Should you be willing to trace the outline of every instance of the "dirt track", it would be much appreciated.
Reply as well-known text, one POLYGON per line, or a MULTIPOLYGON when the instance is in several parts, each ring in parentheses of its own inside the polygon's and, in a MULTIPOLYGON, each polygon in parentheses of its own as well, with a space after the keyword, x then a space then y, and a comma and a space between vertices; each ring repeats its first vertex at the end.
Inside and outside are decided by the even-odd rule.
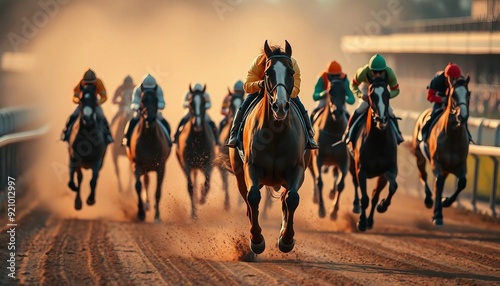
MULTIPOLYGON (((425 208, 421 200, 399 193, 386 214, 376 214, 374 229, 365 233, 355 231, 356 217, 350 213, 350 194, 346 193, 338 222, 317 218, 317 210, 309 193, 304 190, 296 218, 296 247, 290 254, 281 254, 275 245, 279 231, 280 215, 277 201, 262 224, 267 243, 265 252, 247 263, 248 227, 244 209, 235 203, 230 212, 222 212, 222 197, 220 190, 212 189, 212 204, 200 207, 200 218, 195 223, 188 218, 188 209, 167 197, 161 202, 171 207, 163 207, 163 223, 153 224, 150 211, 146 223, 138 223, 131 219, 98 218, 77 218, 76 212, 63 215, 38 203, 21 202, 18 208, 24 210, 18 223, 16 268, 17 282, 24 284, 65 285, 124 284, 164 285, 400 285, 498 285, 500 281, 500 222, 453 208, 445 210, 445 227, 437 228, 431 224, 430 211, 425 208)), ((6 267, 1 267, 0 285, 13 283, 7 276, 6 267)), ((7 246, 7 236, 2 236, 1 246, 7 246)), ((181 187, 179 196, 188 197, 181 187)), ((124 216, 133 217, 133 208, 124 216)), ((104 197, 96 206, 106 203, 104 197)), ((84 209, 91 213, 91 208, 85 205, 84 209)), ((67 197, 60 202, 72 202, 67 197)))

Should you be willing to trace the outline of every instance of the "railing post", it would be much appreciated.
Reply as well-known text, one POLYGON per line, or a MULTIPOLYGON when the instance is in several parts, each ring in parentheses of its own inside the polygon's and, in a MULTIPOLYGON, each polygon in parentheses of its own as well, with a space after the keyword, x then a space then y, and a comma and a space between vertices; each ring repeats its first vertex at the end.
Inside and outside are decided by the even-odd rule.
POLYGON ((498 171, 498 167, 499 163, 496 157, 491 156, 490 158, 493 160, 494 167, 493 170, 493 181, 492 188, 490 196, 490 208, 492 215, 492 216, 496 218, 496 211, 495 207, 496 203, 496 196, 498 179, 497 176, 498 171))
MULTIPOLYGON (((472 193, 471 204, 474 212, 476 213, 477 211, 476 200, 477 202, 477 189, 479 173, 479 165, 480 161, 478 155, 472 154, 472 156, 474 159, 475 164, 473 182, 472 189, 472 193)), ((477 137, 477 145, 480 145, 481 142, 482 132, 484 121, 484 117, 479 124, 478 126, 477 137)))

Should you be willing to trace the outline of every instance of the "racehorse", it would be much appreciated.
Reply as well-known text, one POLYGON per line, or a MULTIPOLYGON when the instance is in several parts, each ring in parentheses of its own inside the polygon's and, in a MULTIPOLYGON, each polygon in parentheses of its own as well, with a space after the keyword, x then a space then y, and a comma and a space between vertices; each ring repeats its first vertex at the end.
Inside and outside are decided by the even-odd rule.
POLYGON ((144 204, 141 195, 142 186, 141 179, 143 175, 144 183, 144 187, 147 191, 149 184, 149 177, 148 172, 156 172, 157 176, 157 180, 155 198, 155 214, 154 218, 156 222, 160 221, 159 203, 161 198, 162 184, 166 169, 165 165, 171 151, 169 144, 157 118, 158 106, 158 99, 155 90, 146 89, 141 93, 140 114, 140 119, 138 124, 131 136, 130 147, 127 147, 127 155, 131 163, 135 178, 135 187, 138 197, 138 211, 137 218, 141 221, 145 221, 145 215, 144 204))
MULTIPOLYGON (((330 199, 334 200, 332 205, 333 209, 329 216, 332 220, 336 220, 339 208, 340 196, 344 188, 344 180, 349 168, 349 157, 347 148, 345 144, 338 144, 332 147, 332 144, 341 140, 345 129, 347 125, 348 116, 345 110, 346 92, 343 80, 334 79, 328 83, 326 98, 327 105, 319 111, 320 115, 314 124, 315 131, 315 139, 319 146, 319 150, 313 150, 309 169, 315 181, 314 186, 314 201, 318 203, 320 217, 325 217, 326 213, 323 198, 323 182, 321 172, 323 166, 333 166, 334 184, 330 194, 330 199), (341 177, 337 186, 340 168, 341 177)), ((355 174, 353 174, 353 180, 355 180, 355 174)))
MULTIPOLYGON (((110 127, 114 138, 120 138, 120 139, 124 137, 124 130, 127 123, 132 117, 132 113, 129 107, 123 107, 118 110, 111 123, 110 127)), ((122 192, 123 188, 122 183, 120 179, 120 171, 118 161, 121 156, 127 157, 127 153, 125 148, 121 144, 121 140, 117 140, 111 146, 111 152, 115 170, 115 174, 117 178, 119 187, 119 192, 122 192)), ((128 177, 129 181, 128 187, 132 185, 132 172, 130 168, 128 177)))
POLYGON ((449 207, 456 199, 459 194, 466 186, 467 164, 467 159, 469 147, 469 139, 466 127, 469 114, 470 91, 468 90, 469 76, 466 79, 462 78, 455 82, 449 92, 446 108, 439 118, 429 131, 427 142, 421 142, 427 144, 428 148, 428 154, 418 138, 421 129, 430 115, 431 109, 424 111, 419 117, 416 122, 412 144, 412 148, 417 161, 417 165, 420 173, 420 179, 425 188, 425 204, 427 208, 432 208, 434 203, 434 208, 433 223, 438 226, 443 225, 443 220, 442 207, 449 207), (457 188, 452 196, 443 198, 443 191, 445 180, 450 173, 455 175, 458 179, 457 188), (434 187, 435 193, 435 205, 432 198, 432 193, 427 183, 426 158, 430 163, 432 171, 435 177, 434 187))
MULTIPOLYGON (((227 121, 222 129, 220 127, 219 141, 224 143, 228 140, 230 132, 230 128, 231 128, 235 113, 240 107, 243 101, 243 95, 240 93, 232 93, 228 90, 231 97, 229 108, 229 112, 227 116, 227 121)), ((223 168, 219 166, 219 170, 221 174, 222 182, 222 187, 225 194, 224 206, 226 210, 230 209, 229 189, 228 184, 228 176, 227 171, 223 168)), ((228 156, 229 154, 229 148, 225 144, 221 144, 219 148, 219 153, 224 154, 228 156)))
POLYGON ((81 183, 83 178, 82 169, 92 169, 92 178, 90 181, 91 192, 87 199, 87 205, 91 206, 95 204, 95 193, 99 172, 102 167, 107 145, 104 140, 104 136, 102 123, 98 121, 96 112, 97 104, 96 85, 80 85, 81 92, 79 99, 79 116, 72 128, 68 142, 68 146, 70 158, 69 167, 69 175, 70 179, 68 185, 71 190, 77 193, 74 204, 74 208, 79 211, 82 207, 82 201, 80 195, 81 183), (78 184, 77 186, 74 182, 74 177, 76 171, 78 184))
POLYGON ((386 84, 382 79, 376 78, 369 87, 368 92, 368 99, 369 107, 366 116, 365 124, 360 127, 360 132, 358 138, 349 144, 353 157, 357 180, 361 191, 361 210, 360 219, 357 224, 358 230, 363 231, 373 228, 373 219, 375 207, 379 200, 380 193, 389 181, 389 193, 387 197, 381 200, 377 207, 378 213, 384 213, 390 205, 391 200, 397 189, 396 177, 398 172, 397 161, 397 144, 395 127, 392 125, 389 113, 389 92, 386 84), (367 178, 379 177, 372 194, 370 215, 366 218, 366 210, 369 204, 369 199, 367 193, 367 178))
POLYGON ((233 171, 236 176, 238 188, 247 206, 247 213, 250 223, 250 247, 254 254, 261 254, 265 249, 265 241, 259 222, 259 205, 261 198, 260 188, 264 185, 275 187, 283 186, 281 194, 282 214, 281 232, 278 241, 278 246, 281 252, 290 252, 295 246, 293 222, 295 211, 299 204, 299 196, 298 191, 304 181, 304 173, 310 158, 310 150, 305 151, 306 143, 306 132, 301 121, 302 114, 290 100, 294 84, 293 75, 294 71, 291 56, 292 50, 287 40, 284 53, 279 46, 270 48, 266 40, 264 44, 264 51, 266 58, 266 65, 264 79, 264 96, 249 113, 244 125, 242 143, 243 156, 236 148, 229 149, 229 157, 233 171))
POLYGON ((197 215, 194 197, 194 186, 196 182, 196 171, 200 170, 203 172, 205 179, 203 190, 201 192, 200 204, 204 204, 210 188, 210 178, 213 167, 213 161, 215 154, 215 139, 211 128, 205 119, 206 109, 205 105, 206 101, 204 95, 206 86, 201 90, 192 90, 191 84, 189 87, 190 93, 189 100, 189 120, 185 125, 179 135, 178 146, 176 154, 181 167, 187 179, 187 185, 188 191, 191 201, 191 215, 192 219, 196 219, 197 215))

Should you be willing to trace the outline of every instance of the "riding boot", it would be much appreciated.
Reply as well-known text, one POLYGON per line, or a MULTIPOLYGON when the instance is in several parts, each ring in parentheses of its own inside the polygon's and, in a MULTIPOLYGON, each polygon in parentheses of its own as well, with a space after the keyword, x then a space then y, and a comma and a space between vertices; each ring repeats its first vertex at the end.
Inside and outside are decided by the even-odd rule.
POLYGON ((219 132, 223 130, 222 129, 227 125, 228 120, 227 115, 219 124, 219 132))
POLYGON ((421 140, 422 142, 426 142, 428 137, 429 131, 430 126, 432 121, 433 121, 432 114, 431 117, 426 121, 421 130, 421 140))
POLYGON ((71 115, 68 119, 66 123, 65 129, 62 131, 61 138, 62 141, 68 141, 69 139, 72 127, 78 116, 79 115, 71 115))
POLYGON ((391 120, 393 121, 395 129, 397 142, 398 145, 404 142, 405 141, 399 127, 398 120, 396 117, 392 117, 391 120))
POLYGON ((238 109, 235 114, 230 131, 230 133, 228 141, 225 145, 231 148, 235 148, 237 143, 238 135, 242 121, 244 113, 245 112, 240 109, 238 109))
POLYGON ((122 140, 122 146, 130 146, 130 139, 133 131, 137 123, 139 122, 139 118, 134 117, 128 122, 125 128, 124 134, 125 132, 125 134, 122 140))
POLYGON ((210 121, 208 122, 212 130, 214 137, 215 142, 217 146, 220 146, 219 136, 217 128, 214 121, 210 121))
POLYGON ((102 122, 104 128, 105 142, 106 145, 111 143, 114 142, 110 129, 110 128, 106 119, 104 118, 103 117, 102 122))
POLYGON ((306 149, 318 149, 319 147, 315 141, 314 138, 314 130, 309 116, 308 115, 307 111, 302 114, 306 125, 307 130, 308 130, 307 134, 308 140, 306 147, 306 149))
POLYGON ((468 127, 468 123, 466 123, 466 129, 469 140, 469 142, 473 142, 471 143, 475 144, 473 140, 473 138, 468 127))
POLYGON ((342 138, 342 141, 344 141, 346 145, 347 144, 352 141, 354 132, 351 131, 352 128, 354 123, 361 114, 356 110, 349 119, 347 128, 346 129, 342 138))
POLYGON ((166 128, 167 132, 166 137, 169 145, 171 148, 173 144, 171 138, 170 134, 171 134, 170 126, 166 119, 162 118, 161 117, 160 121, 162 125, 166 128))

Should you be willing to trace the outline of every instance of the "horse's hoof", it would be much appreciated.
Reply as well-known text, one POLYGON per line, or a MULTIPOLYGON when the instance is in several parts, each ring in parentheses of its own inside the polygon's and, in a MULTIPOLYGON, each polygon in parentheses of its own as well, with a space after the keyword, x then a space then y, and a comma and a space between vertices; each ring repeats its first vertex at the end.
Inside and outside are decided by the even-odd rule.
POLYGON ((344 182, 340 182, 337 187, 337 190, 339 193, 342 192, 345 187, 345 186, 344 182))
POLYGON ((373 227, 374 221, 371 219, 367 219, 367 223, 366 228, 368 229, 372 229, 373 227))
POLYGON ((75 210, 81 210, 82 208, 82 201, 79 197, 75 199, 74 206, 75 210))
POLYGON ((206 197, 204 196, 203 195, 200 199, 199 203, 201 204, 199 205, 204 205, 206 202, 206 197))
POLYGON ((366 224, 364 223, 358 222, 357 225, 358 230, 362 232, 366 231, 366 224))
POLYGON ((78 190, 78 189, 75 184, 74 182, 70 182, 69 181, 68 186, 73 192, 77 192, 78 190))
POLYGON ((318 213, 318 214, 320 218, 324 218, 326 215, 326 211, 324 207, 320 207, 318 213))
POLYGON ((142 222, 145 220, 145 212, 143 211, 141 212, 140 210, 137 215, 138 220, 142 222))
POLYGON ((161 223, 161 218, 159 217, 155 217, 154 222, 157 223, 161 223))
POLYGON ((329 194, 329 199, 334 200, 335 198, 336 190, 334 189, 332 189, 329 194))
POLYGON ((295 240, 293 238, 292 241, 290 244, 287 244, 283 242, 283 237, 282 239, 281 235, 278 241, 278 247, 281 252, 286 253, 291 252, 289 251, 293 250, 295 244, 295 240))
POLYGON ((332 212, 330 215, 330 219, 334 221, 336 221, 338 217, 338 215, 336 211, 332 212))
POLYGON ((426 208, 431 209, 433 206, 433 200, 431 198, 427 198, 427 196, 424 201, 424 203, 426 207, 426 208))
POLYGON ((149 202, 143 202, 143 205, 144 211, 149 211, 150 210, 150 206, 149 202))
POLYGON ((250 247, 253 253, 256 254, 262 254, 265 249, 265 239, 263 238, 262 242, 257 244, 253 242, 250 239, 250 247))
POLYGON ((434 218, 433 220, 433 224, 436 226, 443 226, 444 224, 443 219, 441 218, 434 218))
POLYGON ((86 202, 87 204, 87 205, 91 206, 95 205, 96 202, 95 199, 92 199, 89 197, 86 202))
POLYGON ((453 203, 453 201, 448 197, 444 198, 442 200, 442 207, 446 207, 444 208, 450 207, 453 203))
POLYGON ((378 205, 377 206, 377 210, 379 213, 383 213, 387 211, 389 204, 387 204, 385 199, 382 199, 378 205))
POLYGON ((361 209, 359 205, 354 205, 353 208, 352 212, 356 214, 360 214, 361 213, 361 209))

